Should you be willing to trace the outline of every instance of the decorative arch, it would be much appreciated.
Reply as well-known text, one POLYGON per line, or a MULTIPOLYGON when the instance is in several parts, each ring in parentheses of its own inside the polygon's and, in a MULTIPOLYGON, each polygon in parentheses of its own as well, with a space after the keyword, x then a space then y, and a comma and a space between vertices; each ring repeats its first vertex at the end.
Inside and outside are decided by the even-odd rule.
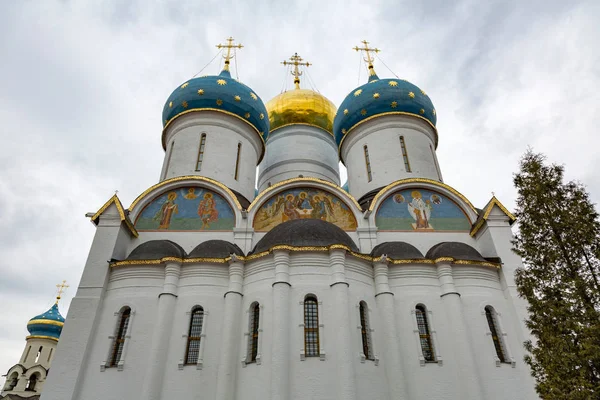
POLYGON ((380 231, 416 231, 425 232, 450 231, 469 232, 477 217, 476 209, 472 205, 463 195, 449 186, 433 180, 419 178, 397 181, 383 188, 374 198, 369 208, 370 213, 374 211, 374 222, 380 231))
POLYGON ((132 204, 130 208, 131 212, 135 217, 134 225, 138 231, 231 231, 241 215, 242 206, 236 196, 230 189, 218 182, 208 178, 196 176, 185 176, 166 180, 150 188, 140 195, 132 204))
POLYGON ((338 186, 330 182, 315 178, 295 178, 280 182, 260 193, 247 210, 252 214, 253 228, 258 232, 269 231, 281 223, 296 219, 320 219, 332 223, 346 231, 355 231, 359 223, 357 216, 360 212, 360 207, 354 198, 338 186))

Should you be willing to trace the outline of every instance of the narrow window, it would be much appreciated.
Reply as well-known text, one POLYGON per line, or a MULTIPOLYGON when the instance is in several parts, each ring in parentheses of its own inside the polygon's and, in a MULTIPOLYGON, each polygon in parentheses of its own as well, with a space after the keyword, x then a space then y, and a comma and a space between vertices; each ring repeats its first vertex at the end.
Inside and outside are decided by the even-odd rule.
POLYGON ((374 360, 371 341, 371 334, 369 325, 368 314, 368 309, 367 304, 362 300, 359 305, 359 309, 361 329, 362 345, 364 357, 368 360, 374 360))
POLYGON ((32 346, 29 346, 27 349, 25 356, 23 360, 23 362, 27 362, 27 360, 29 356, 31 349, 32 346))
POLYGON ((201 169, 206 142, 206 134, 203 133, 201 136, 198 154, 196 169, 196 171, 200 171, 201 169))
POLYGON ((238 180, 239 172, 239 165, 240 161, 242 144, 240 143, 238 143, 237 150, 236 162, 235 167, 235 172, 234 179, 237 180, 238 180))
POLYGON ((248 354, 249 352, 248 363, 256 362, 256 360, 258 353, 258 339, 259 331, 260 309, 259 303, 256 302, 252 304, 250 310, 249 333, 248 354))
POLYGON ((501 337, 499 336, 499 332, 496 314, 495 310, 490 306, 486 306, 485 311, 488 324, 498 359, 503 363, 507 362, 505 354, 504 347, 501 337))
POLYGON ((409 162, 406 145, 405 143, 404 136, 400 136, 400 141, 402 154, 405 166, 406 173, 407 172, 411 172, 410 164, 409 162))
POLYGON ((305 357, 319 357, 319 331, 318 308, 317 297, 310 295, 304 299, 304 331, 305 353, 305 357))
POLYGON ((204 312, 202 307, 196 307, 192 309, 189 329, 188 333, 186 355, 185 364, 197 364, 199 355, 202 330, 204 316, 204 312))
POLYGON ((26 386, 25 391, 35 391, 35 389, 37 381, 37 374, 32 374, 27 382, 26 386))
POLYGON ((120 312, 120 318, 117 331, 114 340, 110 358, 109 363, 106 367, 113 367, 117 366, 121 358, 124 347, 126 336, 128 326, 131 314, 131 309, 127 307, 120 312))
POLYGON ((435 358, 434 354, 433 345, 431 338, 429 323, 427 317, 427 313, 425 307, 422 305, 416 305, 416 317, 421 347, 423 356, 426 362, 435 362, 435 358))
POLYGON ((437 159, 434 150, 430 143, 430 148, 436 169, 437 174, 440 181, 441 182, 442 180, 441 173, 437 159))
POLYGON ((371 182, 372 180, 372 174, 370 161, 369 157, 368 148, 366 144, 364 147, 364 151, 366 166, 367 172, 368 182, 371 182))
POLYGON ((169 154, 167 159, 167 163, 165 169, 164 177, 162 178, 166 178, 167 176, 168 168, 169 170, 172 155, 174 146, 174 140, 171 144, 169 151, 169 154))
POLYGON ((47 362, 50 362, 51 357, 53 352, 53 348, 51 348, 51 349, 48 356, 47 362))
POLYGON ((34 361, 34 363, 37 363, 38 362, 41 355, 41 354, 43 347, 44 346, 40 346, 40 347, 36 355, 36 357, 34 361))

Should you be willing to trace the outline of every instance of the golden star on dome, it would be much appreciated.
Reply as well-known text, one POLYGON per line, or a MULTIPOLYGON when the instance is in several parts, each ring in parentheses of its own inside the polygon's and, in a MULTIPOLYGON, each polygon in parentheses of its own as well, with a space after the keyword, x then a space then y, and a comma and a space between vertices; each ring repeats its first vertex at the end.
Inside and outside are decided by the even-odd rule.
POLYGON ((354 96, 357 97, 362 93, 362 89, 359 89, 354 92, 354 96))
POLYGON ((250 118, 250 113, 246 113, 244 116, 246 117, 244 118, 248 118, 246 119, 250 118))
POLYGON ((189 82, 187 82, 181 85, 181 89, 185 89, 189 84, 189 82))
POLYGON ((367 113, 366 109, 362 109, 361 111, 361 115, 363 115, 363 116, 367 114, 367 113))
POLYGON ((223 79, 219 79, 218 81, 217 79, 217 84, 223 86, 227 84, 227 82, 223 79))
POLYGON ((223 100, 219 99, 217 99, 216 102, 217 105, 221 106, 223 104, 223 100))
POLYGON ((204 90, 202 89, 200 89, 197 91, 198 95, 203 95, 204 94, 204 90))
POLYGON ((396 81, 390 81, 388 82, 389 86, 396 87, 398 84, 398 82, 396 81))
POLYGON ((420 109, 419 113, 422 115, 426 112, 425 111, 424 109, 420 109))
POLYGON ((341 132, 343 133, 341 134, 346 134, 347 132, 348 131, 344 128, 344 130, 343 128, 341 132))
POLYGON ((422 95, 426 96, 426 92, 425 91, 421 89, 421 91, 422 95))
POLYGON ((344 115, 348 115, 349 112, 348 109, 344 109, 343 112, 344 115))
POLYGON ((415 98, 415 94, 413 92, 409 92, 408 96, 411 98, 415 98))
POLYGON ((379 98, 380 96, 380 94, 378 93, 374 93, 373 96, 373 98, 379 98))
POLYGON ((395 101, 393 101, 390 106, 393 108, 396 108, 398 103, 395 101))
POLYGON ((172 100, 170 103, 169 101, 169 107, 171 108, 173 104, 172 100))
POLYGON ((264 114, 262 113, 260 113, 259 117, 261 120, 264 119, 264 114))
POLYGON ((188 107, 188 103, 187 101, 183 101, 182 104, 183 107, 186 108, 188 107))
POLYGON ((239 95, 235 95, 234 98, 234 100, 238 102, 241 101, 241 97, 239 95))
POLYGON ((250 95, 252 99, 257 100, 257 95, 252 92, 250 92, 250 95))

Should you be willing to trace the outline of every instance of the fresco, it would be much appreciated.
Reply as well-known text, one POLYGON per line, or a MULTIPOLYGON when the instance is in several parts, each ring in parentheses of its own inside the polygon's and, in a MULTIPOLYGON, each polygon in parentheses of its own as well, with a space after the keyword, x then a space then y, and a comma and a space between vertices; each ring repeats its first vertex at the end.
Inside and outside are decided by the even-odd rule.
POLYGON ((177 231, 200 230, 232 230, 235 224, 235 216, 232 209, 223 197, 207 189, 198 187, 182 187, 167 192, 159 196, 146 206, 139 216, 135 224, 136 229, 140 231, 153 231, 172 230, 177 231))
POLYGON ((356 220, 352 212, 345 203, 332 194, 318 189, 310 188, 294 188, 277 194, 264 203, 257 212, 255 217, 253 226, 256 231, 268 231, 283 222, 296 219, 320 219, 332 223, 345 230, 356 230, 357 224, 356 220))
POLYGON ((376 225, 379 230, 404 231, 470 231, 471 224, 464 212, 451 200, 439 193, 424 189, 407 189, 393 193, 383 201, 376 214, 376 225))

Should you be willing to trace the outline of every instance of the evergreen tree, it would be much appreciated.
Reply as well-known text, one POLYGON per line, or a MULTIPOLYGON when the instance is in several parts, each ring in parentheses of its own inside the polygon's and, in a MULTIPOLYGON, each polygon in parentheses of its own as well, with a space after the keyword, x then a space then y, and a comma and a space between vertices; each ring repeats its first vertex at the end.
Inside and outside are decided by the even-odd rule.
POLYGON ((523 258, 524 268, 517 271, 516 282, 519 294, 529 302, 527 324, 535 340, 524 343, 528 353, 524 359, 532 370, 538 394, 545 400, 579 400, 600 399, 600 224, 597 213, 584 187, 578 182, 563 182, 564 167, 555 164, 549 165, 545 163, 545 157, 529 150, 520 161, 520 170, 514 177, 514 183, 518 191, 516 216, 519 224, 519 231, 513 243, 515 252, 523 258))

